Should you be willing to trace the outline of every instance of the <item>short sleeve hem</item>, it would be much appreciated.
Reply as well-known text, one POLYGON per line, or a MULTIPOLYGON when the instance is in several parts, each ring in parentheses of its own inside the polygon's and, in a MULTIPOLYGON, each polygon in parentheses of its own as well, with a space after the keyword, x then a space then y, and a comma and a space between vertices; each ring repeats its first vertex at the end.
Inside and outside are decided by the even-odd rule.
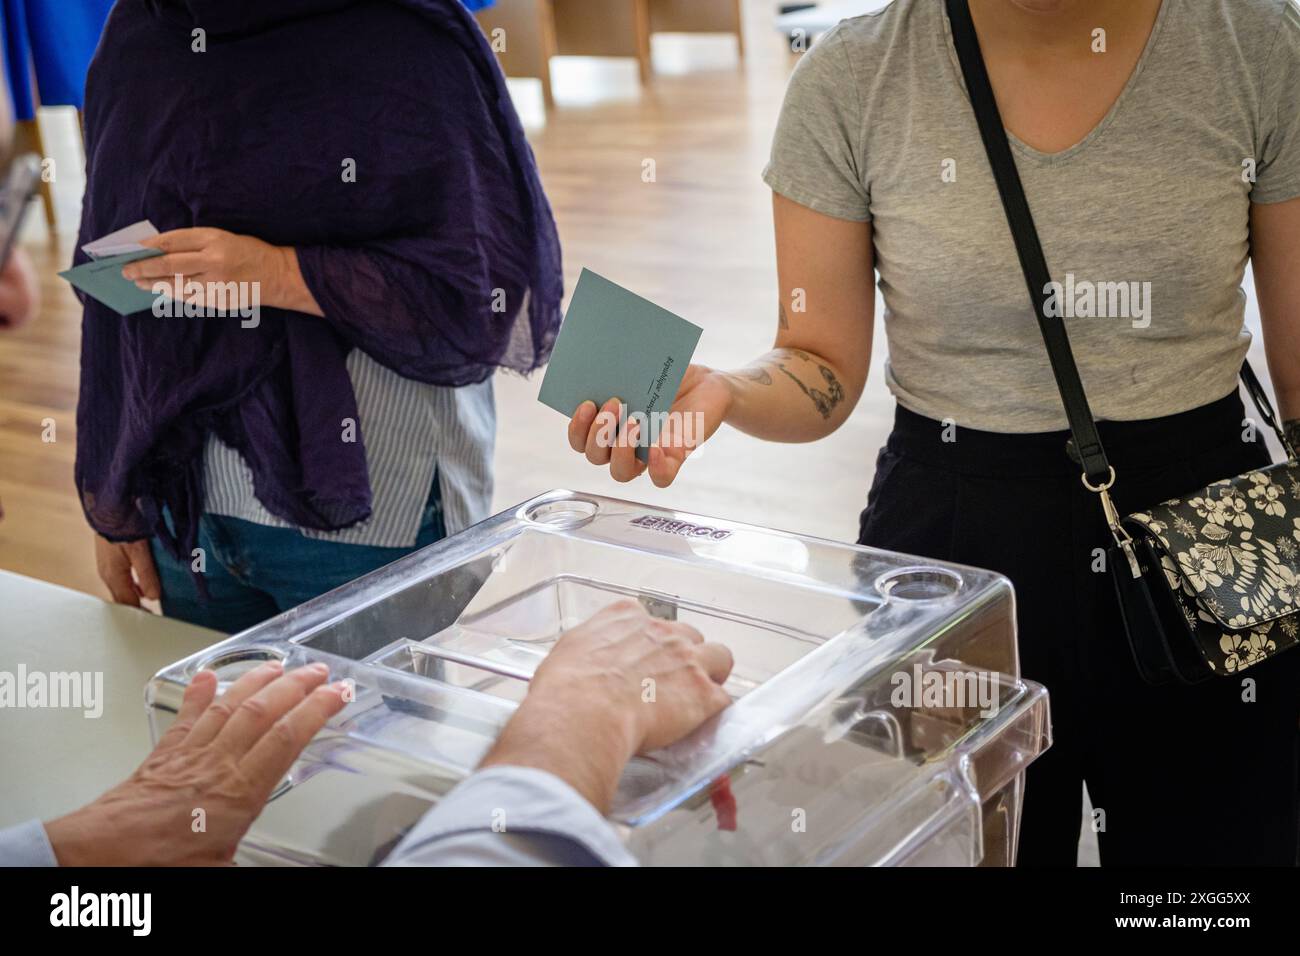
POLYGON ((872 218, 870 212, 859 205, 851 205, 827 199, 817 195, 796 179, 786 175, 769 164, 763 172, 763 180, 773 191, 801 205, 833 218, 857 222, 870 222, 872 218))
POLYGON ((1252 190, 1249 197, 1252 203, 1267 205, 1274 204, 1300 198, 1300 175, 1297 175, 1280 184, 1271 182, 1264 188, 1257 184, 1252 190))

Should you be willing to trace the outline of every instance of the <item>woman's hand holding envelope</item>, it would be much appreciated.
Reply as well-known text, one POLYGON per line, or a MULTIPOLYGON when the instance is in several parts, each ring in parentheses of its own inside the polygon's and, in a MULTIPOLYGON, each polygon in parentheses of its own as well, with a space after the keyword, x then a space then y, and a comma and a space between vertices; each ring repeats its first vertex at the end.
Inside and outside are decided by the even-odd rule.
POLYGON ((620 400, 614 397, 599 410, 593 401, 582 402, 571 418, 568 430, 569 443, 574 451, 584 454, 590 462, 598 466, 609 465, 611 475, 616 481, 627 482, 647 471, 656 486, 665 487, 671 484, 687 457, 716 432, 727 416, 734 396, 726 374, 702 365, 692 364, 688 368, 673 404, 661 427, 656 440, 649 448, 648 464, 638 459, 634 453, 641 439, 639 421, 633 417, 620 432, 620 400))
MULTIPOLYGON (((567 436, 571 447, 597 465, 609 465, 612 478, 627 482, 647 471, 657 487, 671 485, 687 457, 725 422, 739 431, 771 442, 812 442, 831 434, 849 417, 865 386, 871 359, 874 328, 874 257, 869 224, 828 217, 774 194, 780 296, 776 304, 777 328, 772 349, 742 368, 724 371, 697 364, 688 366, 667 420, 649 449, 648 466, 635 457, 636 439, 619 435, 620 403, 616 397, 598 409, 593 401, 583 402, 572 415, 567 436)), ((636 418, 629 418, 628 429, 635 430, 636 418)))

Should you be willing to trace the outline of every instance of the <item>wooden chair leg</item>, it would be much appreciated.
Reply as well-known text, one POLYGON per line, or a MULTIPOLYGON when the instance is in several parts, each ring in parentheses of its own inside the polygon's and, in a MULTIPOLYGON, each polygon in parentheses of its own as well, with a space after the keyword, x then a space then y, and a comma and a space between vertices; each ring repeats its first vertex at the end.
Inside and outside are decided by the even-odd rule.
POLYGON ((651 47, 651 33, 650 0, 634 0, 634 17, 636 50, 641 84, 647 84, 651 81, 653 74, 651 47))
POLYGON ((552 87, 551 60, 556 55, 557 45, 554 13, 552 5, 548 2, 538 5, 537 16, 539 33, 541 44, 541 54, 542 64, 540 68, 544 106, 547 111, 554 110, 555 104, 552 87))
MULTIPOLYGON (((34 152, 42 158, 47 157, 38 120, 34 119, 19 121, 16 125, 15 144, 19 152, 34 152)), ((55 232, 56 224, 55 209, 51 184, 43 178, 39 186, 47 224, 51 233, 55 232)))
POLYGON ((495 52, 505 74, 510 77, 535 77, 541 81, 544 104, 549 111, 554 107, 550 68, 552 58, 556 53, 556 30, 551 0, 503 0, 495 5, 479 11, 476 16, 489 41, 495 41, 495 31, 500 30, 505 43, 504 49, 495 52))

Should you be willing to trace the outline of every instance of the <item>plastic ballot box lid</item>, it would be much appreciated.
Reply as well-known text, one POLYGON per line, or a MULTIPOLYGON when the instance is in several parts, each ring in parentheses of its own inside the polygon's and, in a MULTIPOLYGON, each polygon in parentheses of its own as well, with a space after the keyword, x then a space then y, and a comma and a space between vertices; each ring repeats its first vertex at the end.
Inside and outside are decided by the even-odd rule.
POLYGON ((355 684, 354 698, 305 751, 244 843, 245 858, 271 862, 362 864, 380 861, 419 817, 477 765, 526 692, 530 678, 562 633, 619 599, 637 600, 654 616, 685 622, 731 649, 736 664, 725 686, 734 703, 688 738, 629 763, 609 815, 632 851, 646 863, 809 863, 988 862, 988 816, 996 816, 996 857, 1012 855, 1023 768, 1049 744, 1045 692, 1019 677, 1011 587, 1005 578, 989 572, 561 489, 539 496, 166 668, 149 685, 147 697, 155 739, 172 720, 188 680, 205 667, 227 682, 261 661, 278 657, 289 667, 319 661, 355 684))

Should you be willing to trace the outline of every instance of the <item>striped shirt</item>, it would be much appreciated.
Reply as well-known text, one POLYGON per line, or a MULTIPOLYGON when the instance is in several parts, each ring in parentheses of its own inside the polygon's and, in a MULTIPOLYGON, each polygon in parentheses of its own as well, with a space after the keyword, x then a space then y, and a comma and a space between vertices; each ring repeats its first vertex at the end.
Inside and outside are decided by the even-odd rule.
MULTIPOLYGON (((306 537, 363 545, 409 548, 414 545, 434 476, 438 475, 443 521, 449 536, 489 516, 495 431, 495 409, 492 381, 456 388, 429 385, 402 377, 355 348, 348 356, 347 369, 354 388, 372 493, 372 516, 345 530, 329 532, 301 529, 306 537)), ((205 512, 242 519, 259 524, 286 528, 294 526, 270 513, 255 496, 252 471, 238 452, 211 435, 205 450, 205 512)))

